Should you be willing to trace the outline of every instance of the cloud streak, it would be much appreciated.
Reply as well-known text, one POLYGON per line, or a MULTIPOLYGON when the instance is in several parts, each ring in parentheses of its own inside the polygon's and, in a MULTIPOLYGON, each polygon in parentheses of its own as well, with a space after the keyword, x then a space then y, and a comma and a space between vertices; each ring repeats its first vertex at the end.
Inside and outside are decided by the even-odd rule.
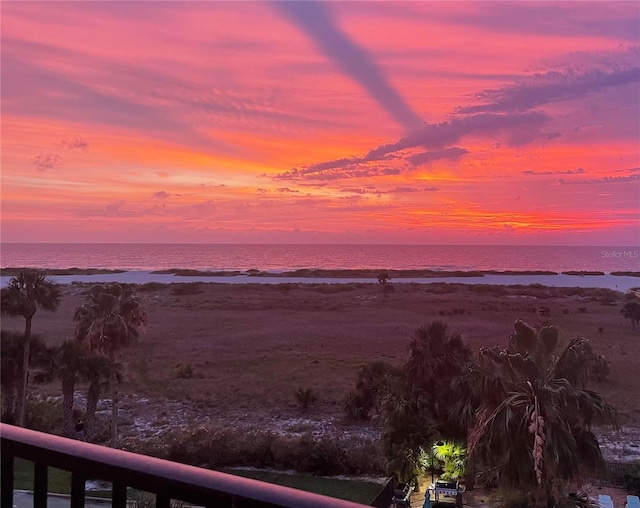
POLYGON ((527 175, 556 175, 560 174, 565 175, 584 174, 587 172, 582 168, 578 168, 575 170, 568 170, 560 171, 562 170, 548 171, 542 171, 528 170, 522 171, 522 174, 527 175))
POLYGON ((426 125, 394 143, 377 146, 362 157, 344 158, 312 164, 302 168, 294 168, 276 176, 276 178, 288 180, 311 179, 332 179, 397 174, 440 159, 455 160, 469 153, 467 149, 453 145, 468 136, 490 137, 499 134, 503 135, 511 145, 518 146, 537 138, 539 129, 550 119, 544 112, 534 111, 525 113, 503 114, 486 113, 457 117, 445 122, 426 125), (393 160, 402 160, 407 164, 403 169, 377 166, 366 170, 368 163, 393 160), (403 151, 412 149, 424 146, 431 151, 403 155, 403 151))
POLYGON ((568 181, 562 178, 558 181, 563 185, 570 184, 600 184, 615 183, 636 182, 640 182, 640 174, 636 174, 628 176, 610 176, 594 179, 582 180, 568 181))
POLYGON ((527 81, 497 89, 488 89, 475 94, 475 98, 488 102, 484 104, 459 108, 458 112, 467 114, 494 112, 521 112, 551 103, 579 99, 611 88, 640 82, 640 66, 608 72, 596 69, 581 74, 568 71, 563 73, 554 71, 536 75, 527 81))
POLYGON ((54 169, 60 167, 64 161, 62 157, 57 154, 50 154, 38 155, 31 159, 31 162, 38 171, 44 171, 54 169))
POLYGON ((313 41, 323 54, 347 75, 360 85, 388 114, 408 131, 418 128, 422 124, 422 120, 418 114, 412 110, 401 95, 393 88, 387 77, 367 51, 362 48, 337 26, 327 6, 320 2, 313 0, 306 1, 280 1, 270 3, 288 19, 294 23, 313 41))
POLYGON ((63 140, 55 144, 55 147, 59 149, 74 150, 87 150, 89 146, 88 141, 79 135, 72 138, 63 140))

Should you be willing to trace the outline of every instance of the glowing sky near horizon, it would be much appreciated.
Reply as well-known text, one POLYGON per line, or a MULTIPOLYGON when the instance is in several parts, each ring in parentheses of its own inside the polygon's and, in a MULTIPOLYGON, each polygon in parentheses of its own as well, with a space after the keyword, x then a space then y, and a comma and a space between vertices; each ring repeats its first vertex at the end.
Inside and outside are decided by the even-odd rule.
POLYGON ((640 245, 640 2, 626 2, 29 2, 1 2, 2 242, 210 242, 518 244, 640 245))

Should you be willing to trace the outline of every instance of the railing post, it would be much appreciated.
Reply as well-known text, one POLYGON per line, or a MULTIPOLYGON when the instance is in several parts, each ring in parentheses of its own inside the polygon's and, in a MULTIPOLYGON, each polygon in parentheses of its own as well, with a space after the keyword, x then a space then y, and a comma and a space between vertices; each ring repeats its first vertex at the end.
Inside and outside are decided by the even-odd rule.
POLYGON ((72 472, 71 487, 71 499, 70 508, 84 508, 85 500, 85 480, 84 476, 80 473, 76 472, 72 472))
POLYGON ((125 508, 127 503, 127 488, 125 484, 121 483, 113 483, 112 488, 112 508, 125 508))
POLYGON ((34 508, 47 508, 48 482, 48 469, 46 464, 34 463, 34 496, 33 498, 34 508))
POLYGON ((165 493, 158 493, 156 496, 156 508, 170 508, 170 497, 165 493))
POLYGON ((13 508, 14 471, 14 456, 2 455, 0 465, 1 463, 1 479, 0 483, 1 487, 0 508, 13 508))

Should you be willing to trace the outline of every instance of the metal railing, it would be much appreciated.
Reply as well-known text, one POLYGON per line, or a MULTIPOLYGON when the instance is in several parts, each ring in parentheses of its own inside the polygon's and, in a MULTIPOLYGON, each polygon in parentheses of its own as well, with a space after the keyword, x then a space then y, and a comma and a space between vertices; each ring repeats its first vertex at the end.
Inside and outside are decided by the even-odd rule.
POLYGON ((85 481, 89 479, 103 480, 112 483, 112 507, 117 508, 126 508, 128 487, 156 494, 156 508, 169 508, 172 499, 209 508, 218 507, 242 508, 246 507, 339 508, 360 508, 364 505, 250 479, 105 447, 25 429, 6 424, 0 424, 1 480, 1 508, 12 508, 14 483, 14 457, 34 462, 34 508, 47 508, 48 467, 54 467, 71 472, 71 508, 84 508, 85 494, 85 481))

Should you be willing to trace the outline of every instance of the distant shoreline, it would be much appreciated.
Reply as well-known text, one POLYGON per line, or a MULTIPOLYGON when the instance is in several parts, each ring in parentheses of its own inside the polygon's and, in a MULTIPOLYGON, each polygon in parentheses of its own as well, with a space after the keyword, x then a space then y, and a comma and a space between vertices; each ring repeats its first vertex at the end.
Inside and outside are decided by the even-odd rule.
MULTIPOLYGON (((524 271, 520 272, 508 271, 469 271, 398 270, 299 270, 284 272, 261 272, 257 270, 241 271, 202 272, 194 270, 127 271, 121 270, 98 270, 73 268, 68 270, 41 270, 60 284, 67 285, 75 283, 98 284, 112 282, 127 284, 141 284, 156 283, 167 284, 190 283, 245 284, 334 284, 365 283, 378 284, 378 275, 384 272, 389 275, 391 284, 415 283, 420 284, 443 283, 500 285, 536 285, 554 287, 604 288, 624 292, 640 286, 640 272, 570 272, 562 273, 543 271, 524 271)), ((1 270, 0 287, 5 287, 16 271, 8 268, 1 270)))
MULTIPOLYGON (((409 278, 442 278, 483 277, 487 275, 518 276, 562 275, 582 277, 587 276, 603 276, 608 275, 617 276, 640 277, 640 271, 613 271, 609 273, 602 271, 579 271, 575 270, 558 272, 545 270, 439 270, 425 269, 421 270, 371 269, 318 269, 314 268, 285 271, 265 271, 256 269, 242 270, 221 270, 217 271, 175 268, 141 272, 153 275, 171 275, 179 277, 235 277, 239 276, 258 277, 317 278, 372 278, 377 279, 379 275, 385 273, 390 280, 409 278)), ((13 276, 26 269, 33 269, 50 276, 95 275, 131 273, 138 270, 85 268, 48 269, 44 268, 14 267, 0 268, 0 276, 13 276)))
POLYGON ((89 275, 110 274, 125 273, 129 270, 119 269, 85 268, 79 268, 73 267, 64 269, 20 267, 9 267, 5 268, 0 268, 0 276, 12 276, 17 275, 21 270, 31 269, 39 271, 48 276, 71 275, 89 275))

